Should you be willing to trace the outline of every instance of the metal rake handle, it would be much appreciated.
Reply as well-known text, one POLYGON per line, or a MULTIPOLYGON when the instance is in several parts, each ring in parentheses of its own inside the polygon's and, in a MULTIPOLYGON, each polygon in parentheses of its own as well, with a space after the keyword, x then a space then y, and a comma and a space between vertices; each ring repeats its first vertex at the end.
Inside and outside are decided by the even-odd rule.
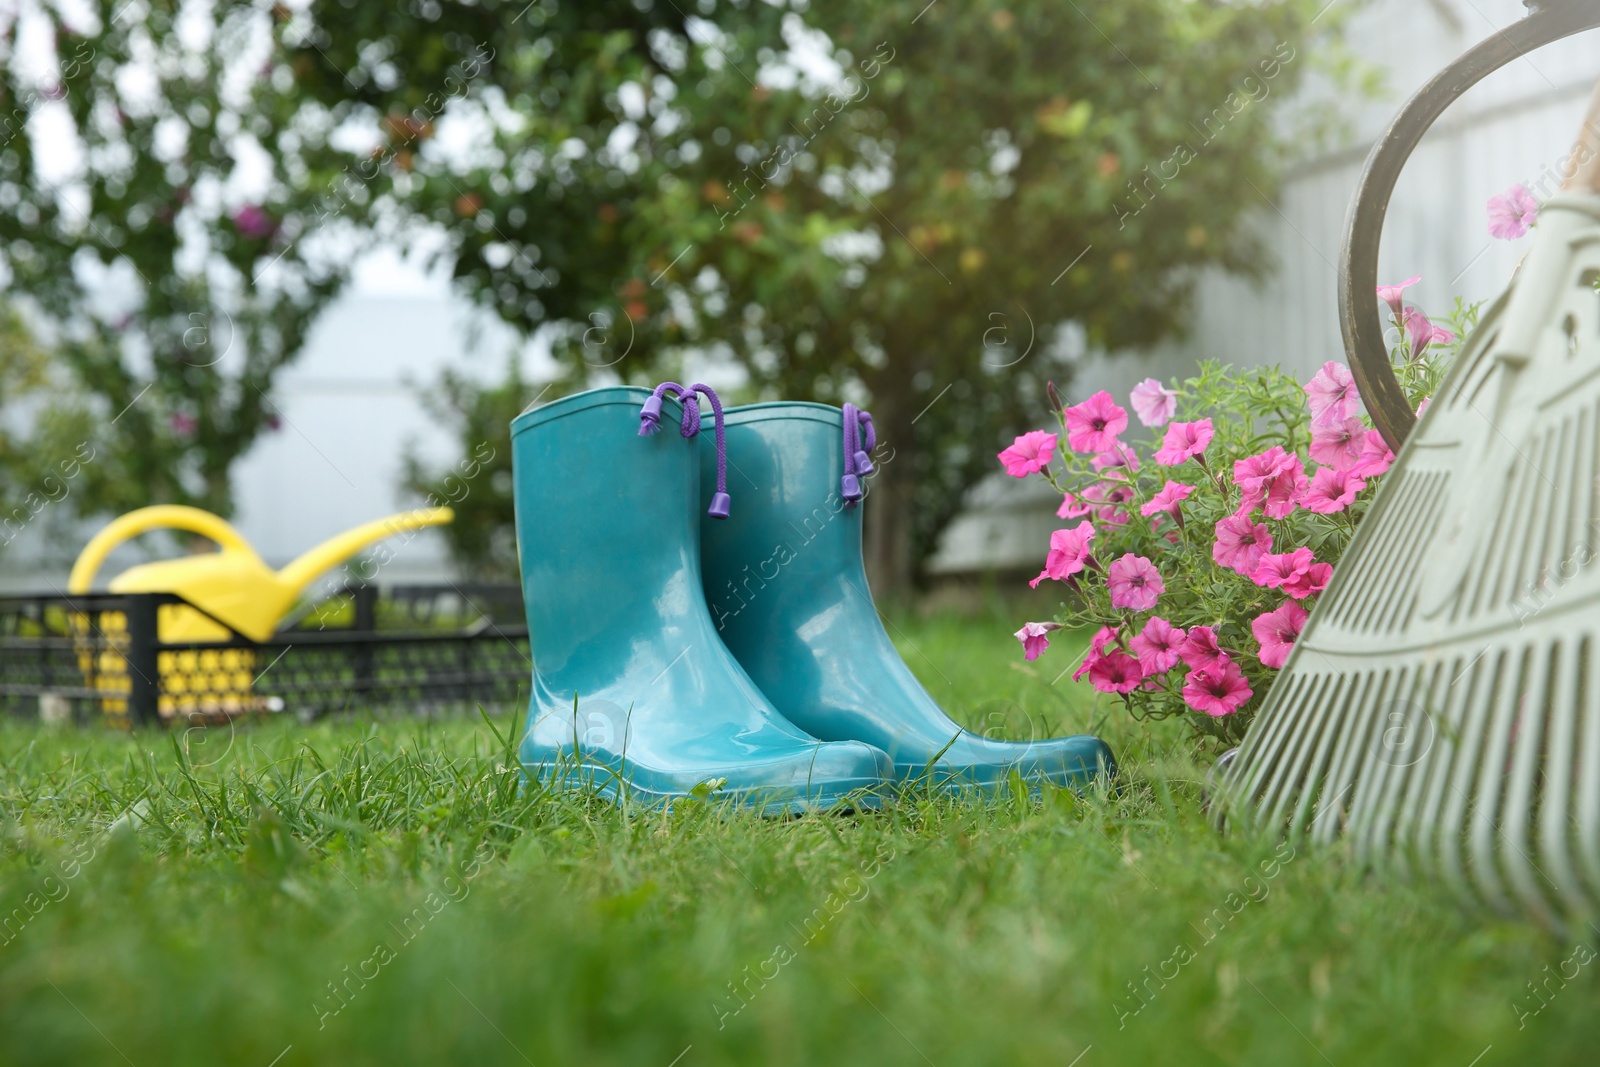
POLYGON ((1373 147, 1367 159, 1346 222, 1340 261, 1338 301, 1343 339, 1360 393, 1372 420, 1392 449, 1398 452, 1416 420, 1391 367, 1381 319, 1376 312, 1377 263, 1383 223, 1392 192, 1405 163, 1422 137, 1448 106, 1486 76, 1536 48, 1600 25, 1600 0, 1524 0, 1530 12, 1517 23, 1490 36, 1459 57, 1412 96, 1373 147))

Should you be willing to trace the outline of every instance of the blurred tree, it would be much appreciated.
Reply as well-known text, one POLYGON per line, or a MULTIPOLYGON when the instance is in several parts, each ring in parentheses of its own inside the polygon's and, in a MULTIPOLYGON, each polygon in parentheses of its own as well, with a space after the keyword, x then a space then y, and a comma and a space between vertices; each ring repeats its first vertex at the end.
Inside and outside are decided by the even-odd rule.
MULTIPOLYGON (((82 7, 26 5, 0 28, 0 275, 90 401, 96 421, 91 443, 97 456, 75 501, 87 512, 159 502, 193 503, 226 514, 232 510, 229 469, 260 433, 280 422, 269 396, 276 376, 299 352, 314 317, 337 290, 362 229, 355 212, 340 220, 335 180, 350 157, 327 146, 330 111, 305 107, 275 41, 290 30, 287 10, 259 5, 196 5, 156 0, 121 0, 82 7)), ((356 188, 347 199, 362 205, 371 200, 356 188)))
MULTIPOLYGON (((993 454, 1017 431, 1050 424, 1043 382, 1070 376, 1072 348, 1110 350, 1153 343, 1183 328, 1194 281, 1205 266, 1257 275, 1271 260, 1240 223, 1247 210, 1268 208, 1283 147, 1273 120, 1308 65, 1310 23, 1325 3, 1279 0, 1245 5, 1214 0, 1135 0, 1077 5, 1041 0, 945 4, 813 0, 804 23, 822 31, 839 75, 829 79, 722 79, 723 92, 683 101, 704 151, 695 181, 676 184, 649 204, 672 247, 685 249, 651 308, 674 317, 673 285, 715 295, 686 333, 729 345, 762 386, 791 396, 839 401, 862 389, 893 457, 878 482, 868 527, 869 564, 880 587, 903 588, 974 480, 997 469, 993 454)), ((807 34, 796 17, 784 27, 791 47, 807 34)))
POLYGON ((98 453, 91 442, 94 427, 90 412, 78 401, 52 361, 52 353, 39 342, 24 319, 9 302, 0 302, 0 457, 0 552, 45 514, 48 522, 62 517, 54 508, 84 487, 98 453))
POLYGON ((1312 35, 1332 28, 1319 0, 1139 0, 1061 5, 1043 0, 926 5, 925 0, 825 0, 783 5, 700 0, 689 17, 678 3, 468 5, 422 0, 409 21, 340 0, 315 0, 306 15, 317 28, 294 67, 306 88, 330 104, 355 96, 393 132, 426 127, 435 111, 427 94, 449 57, 474 46, 490 57, 462 103, 477 114, 471 151, 419 151, 385 173, 406 213, 445 230, 444 255, 466 291, 529 334, 544 327, 577 371, 647 383, 704 354, 735 360, 749 372, 749 396, 868 402, 894 457, 881 474, 869 523, 869 557, 880 588, 899 589, 1009 434, 1047 420, 1042 381, 1070 374, 1070 351, 1149 344, 1182 328, 1196 275, 1207 266, 1258 274, 1269 260, 1239 224, 1247 210, 1267 206, 1287 136, 1279 108, 1310 65, 1312 35))

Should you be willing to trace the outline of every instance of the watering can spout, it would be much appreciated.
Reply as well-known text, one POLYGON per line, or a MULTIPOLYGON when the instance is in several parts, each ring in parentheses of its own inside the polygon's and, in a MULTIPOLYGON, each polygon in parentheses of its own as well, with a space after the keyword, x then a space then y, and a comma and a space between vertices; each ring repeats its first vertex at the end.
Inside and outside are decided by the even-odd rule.
POLYGON ((296 597, 320 575, 346 561, 364 549, 387 538, 432 526, 450 523, 455 515, 449 507, 415 509, 370 522, 346 531, 310 549, 278 571, 278 580, 296 597))

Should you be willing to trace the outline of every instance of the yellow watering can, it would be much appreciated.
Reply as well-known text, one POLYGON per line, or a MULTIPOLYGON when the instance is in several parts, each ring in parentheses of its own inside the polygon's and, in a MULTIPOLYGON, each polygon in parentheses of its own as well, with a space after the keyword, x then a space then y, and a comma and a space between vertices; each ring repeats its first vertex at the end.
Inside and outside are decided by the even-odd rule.
MULTIPOLYGON (((227 642, 231 629, 255 642, 269 639, 305 589, 319 576, 371 545, 396 534, 450 522, 455 515, 449 507, 420 508, 364 524, 325 541, 274 572, 226 520, 200 509, 173 504, 140 508, 113 521, 93 537, 75 562, 68 584, 70 594, 88 594, 97 571, 111 551, 130 538, 155 529, 175 529, 201 535, 219 544, 218 552, 133 566, 108 583, 112 593, 159 592, 179 594, 202 611, 185 605, 163 605, 158 612, 158 633, 163 643, 227 642)), ((160 655, 161 715, 235 715, 266 706, 250 693, 257 660, 253 649, 163 651, 160 655)), ((74 616, 75 630, 84 639, 94 632, 99 640, 97 649, 80 642, 79 663, 93 687, 107 693, 101 709, 112 718, 126 719, 129 684, 125 654, 128 637, 125 618, 118 612, 101 612, 97 631, 86 614, 74 616)))

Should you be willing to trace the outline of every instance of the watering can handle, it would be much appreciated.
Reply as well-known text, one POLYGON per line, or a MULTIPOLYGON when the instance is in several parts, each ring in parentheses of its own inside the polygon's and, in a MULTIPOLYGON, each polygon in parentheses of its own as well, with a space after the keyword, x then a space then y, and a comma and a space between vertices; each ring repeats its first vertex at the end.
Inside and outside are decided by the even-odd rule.
POLYGON ((88 593, 101 562, 120 544, 135 536, 156 529, 177 529, 207 537, 225 548, 254 555, 254 550, 234 528, 220 517, 200 509, 181 505, 153 505, 127 513, 110 523, 95 535, 80 554, 69 577, 68 592, 74 594, 88 593))
POLYGON ((1374 145, 1367 158, 1346 222, 1338 274, 1338 303, 1343 338, 1360 394, 1373 422, 1394 451, 1398 451, 1416 420, 1391 367, 1381 319, 1376 312, 1377 260, 1384 218, 1393 189, 1404 165, 1421 138, 1448 106, 1484 77, 1536 48, 1600 25, 1600 0, 1526 0, 1530 13, 1514 25, 1498 31, 1466 52, 1422 87, 1409 100, 1374 145))

